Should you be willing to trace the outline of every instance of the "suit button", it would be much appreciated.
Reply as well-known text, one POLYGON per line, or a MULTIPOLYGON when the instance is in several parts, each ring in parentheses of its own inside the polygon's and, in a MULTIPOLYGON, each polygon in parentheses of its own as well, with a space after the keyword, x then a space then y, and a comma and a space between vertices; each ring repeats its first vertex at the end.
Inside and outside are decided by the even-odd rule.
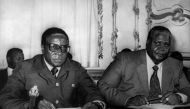
POLYGON ((59 100, 56 100, 55 103, 58 104, 59 102, 59 100))
POLYGON ((59 83, 56 83, 56 86, 59 86, 59 83))

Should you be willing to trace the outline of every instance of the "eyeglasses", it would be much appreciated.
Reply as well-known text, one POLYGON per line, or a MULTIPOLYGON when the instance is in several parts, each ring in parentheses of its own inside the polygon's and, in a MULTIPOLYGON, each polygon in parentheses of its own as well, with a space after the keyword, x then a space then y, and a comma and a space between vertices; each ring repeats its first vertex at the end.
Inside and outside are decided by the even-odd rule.
POLYGON ((69 47, 70 49, 70 46, 68 45, 60 45, 51 43, 47 43, 48 46, 50 51, 53 52, 57 52, 66 53, 69 47))

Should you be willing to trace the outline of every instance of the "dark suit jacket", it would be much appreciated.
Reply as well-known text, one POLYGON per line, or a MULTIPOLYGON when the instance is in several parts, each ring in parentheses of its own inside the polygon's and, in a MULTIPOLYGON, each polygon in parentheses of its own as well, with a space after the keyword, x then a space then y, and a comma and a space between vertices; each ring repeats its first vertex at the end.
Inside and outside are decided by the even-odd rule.
POLYGON ((8 78, 8 74, 7 69, 1 69, 0 72, 0 91, 3 89, 7 82, 8 78))
MULTIPOLYGON (((126 103, 128 99, 137 95, 145 95, 147 98, 149 94, 148 76, 147 72, 146 51, 147 50, 139 50, 141 51, 136 51, 123 54, 121 54, 119 58, 112 62, 105 71, 102 78, 101 79, 98 83, 98 85, 102 93, 105 97, 108 103, 112 104, 116 106, 125 106, 126 103)), ((163 62, 163 66, 162 71, 163 69, 162 78, 162 92, 163 94, 169 92, 167 91, 172 91, 184 93, 185 94, 190 98, 190 85, 185 76, 182 70, 183 66, 182 62, 179 61, 175 59, 169 58, 163 62)))
POLYGON ((36 101, 40 99, 45 99, 49 101, 54 104, 56 108, 65 107, 69 107, 82 106, 84 103, 95 100, 102 100, 102 98, 97 88, 89 76, 86 72, 86 70, 78 63, 72 60, 67 59, 65 63, 63 64, 61 68, 58 76, 57 79, 53 76, 46 66, 42 55, 38 55, 31 59, 25 61, 19 65, 18 65, 14 71, 13 75, 8 81, 7 85, 4 90, 0 93, 0 103, 3 107, 3 109, 26 109, 29 99, 28 93, 31 88, 35 85, 39 86, 38 87, 40 96, 38 97, 36 101), (60 84, 57 87, 56 84, 60 84))

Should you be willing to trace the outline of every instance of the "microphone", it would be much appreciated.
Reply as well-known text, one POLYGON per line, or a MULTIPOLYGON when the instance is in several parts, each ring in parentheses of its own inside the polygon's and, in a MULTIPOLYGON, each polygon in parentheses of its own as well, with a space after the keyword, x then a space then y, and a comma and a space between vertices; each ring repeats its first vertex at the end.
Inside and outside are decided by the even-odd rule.
POLYGON ((39 95, 39 93, 37 85, 35 85, 30 89, 29 94, 30 98, 29 105, 29 109, 33 109, 35 105, 36 97, 40 96, 39 95))

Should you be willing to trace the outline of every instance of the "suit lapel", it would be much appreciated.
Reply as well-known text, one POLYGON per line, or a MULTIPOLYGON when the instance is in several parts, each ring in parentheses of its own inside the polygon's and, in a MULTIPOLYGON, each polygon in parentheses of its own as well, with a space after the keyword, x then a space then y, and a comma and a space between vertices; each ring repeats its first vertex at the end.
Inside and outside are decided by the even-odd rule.
POLYGON ((171 63, 170 64, 167 58, 163 63, 162 68, 162 93, 164 93, 169 90, 171 89, 168 89, 170 85, 170 81, 172 80, 172 74, 170 65, 171 63))
POLYGON ((138 66, 137 70, 139 77, 140 80, 145 91, 145 92, 147 95, 148 96, 149 89, 148 82, 147 66, 146 62, 147 64, 146 59, 146 51, 144 51, 146 50, 142 51, 140 56, 138 60, 140 61, 138 61, 139 63, 137 64, 140 64, 136 66, 138 66))
MULTIPOLYGON (((48 81, 51 80, 55 80, 55 79, 45 64, 43 57, 42 55, 41 58, 39 58, 35 65, 35 67, 39 73, 40 76, 48 81)), ((69 73, 70 67, 70 63, 68 59, 66 61, 62 66, 60 70, 57 78, 59 79, 60 77, 63 81, 64 78, 64 81, 67 77, 69 73)))
POLYGON ((70 71, 71 70, 70 65, 70 60, 68 58, 66 61, 62 66, 59 73, 57 78, 62 78, 60 79, 65 80, 67 78, 70 71))
POLYGON ((45 64, 44 59, 42 54, 37 60, 34 65, 36 65, 33 67, 35 67, 40 76, 46 80, 46 81, 50 81, 54 79, 53 76, 45 64))

